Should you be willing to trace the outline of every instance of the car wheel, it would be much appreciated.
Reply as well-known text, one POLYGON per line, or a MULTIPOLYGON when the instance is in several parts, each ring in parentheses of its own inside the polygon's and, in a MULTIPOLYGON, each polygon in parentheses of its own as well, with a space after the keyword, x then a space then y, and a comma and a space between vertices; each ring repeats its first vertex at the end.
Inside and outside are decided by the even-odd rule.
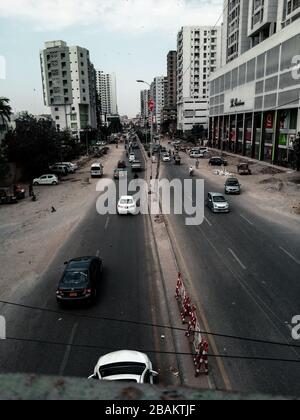
POLYGON ((53 182, 52 183, 53 186, 57 185, 57 182, 55 181, 53 182))
POLYGON ((37 186, 40 184, 38 182, 33 182, 35 183, 32 185, 37 186))

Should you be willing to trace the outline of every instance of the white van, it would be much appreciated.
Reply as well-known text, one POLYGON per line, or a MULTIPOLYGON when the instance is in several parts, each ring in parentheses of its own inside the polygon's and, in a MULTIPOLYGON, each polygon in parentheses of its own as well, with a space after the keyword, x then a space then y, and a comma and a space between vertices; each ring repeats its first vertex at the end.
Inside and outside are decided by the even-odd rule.
POLYGON ((95 163, 91 165, 91 176, 92 178, 97 177, 102 177, 103 175, 103 165, 100 163, 95 163))

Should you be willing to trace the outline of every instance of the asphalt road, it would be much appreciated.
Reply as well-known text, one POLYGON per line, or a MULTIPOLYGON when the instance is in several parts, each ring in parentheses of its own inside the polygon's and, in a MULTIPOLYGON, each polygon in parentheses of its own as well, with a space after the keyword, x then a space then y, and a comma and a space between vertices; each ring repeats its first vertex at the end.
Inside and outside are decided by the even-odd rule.
MULTIPOLYGON (((176 367, 176 361, 170 356, 156 354, 155 351, 166 350, 174 351, 171 335, 167 331, 165 340, 161 341, 159 329, 130 323, 111 321, 109 319, 138 322, 169 324, 168 320, 164 318, 164 308, 166 304, 159 288, 161 279, 148 216, 102 216, 98 214, 94 202, 83 221, 76 229, 72 235, 62 246, 57 256, 37 283, 18 303, 58 311, 64 310, 64 314, 1 305, 1 314, 5 316, 7 321, 7 335, 18 340, 1 340, 0 351, 0 372, 13 372, 86 377, 91 374, 99 357, 111 351, 122 349, 133 349, 147 352, 153 363, 153 368, 160 372, 159 382, 167 385, 176 383, 175 378, 170 371, 171 366, 176 367), (56 302, 55 294, 58 281, 64 269, 63 263, 71 258, 88 255, 99 255, 104 261, 104 270, 97 304, 91 307, 87 306, 61 309, 56 302), (20 339, 40 340, 40 343, 20 341, 20 339), (87 319, 88 315, 101 319, 87 319), (49 344, 42 341, 64 344, 49 344)), ((129 180, 132 175, 129 169, 129 180)))
MULTIPOLYGON (((300 346, 300 342, 291 340, 291 320, 294 315, 300 314, 299 296, 300 292, 300 240, 299 229, 289 228, 285 225, 276 224, 258 214, 253 203, 253 208, 243 205, 243 195, 229 198, 233 211, 229 214, 212 214, 206 207, 205 212, 206 219, 202 225, 189 227, 185 225, 185 215, 171 215, 167 218, 175 249, 182 271, 192 284, 192 299, 205 313, 210 332, 287 343, 300 346)), ((300 396, 300 364, 293 363, 222 359, 223 366, 217 365, 216 359, 210 358, 213 376, 218 389, 231 388, 236 391, 250 393, 256 392, 283 395, 300 396)), ((287 359, 300 359, 300 348, 289 348, 265 344, 214 337, 218 353, 226 355, 287 359)), ((162 176, 170 180, 176 178, 184 179, 188 177, 188 160, 180 168, 172 163, 162 163, 162 176)), ((205 179, 205 191, 219 191, 211 180, 205 179)))

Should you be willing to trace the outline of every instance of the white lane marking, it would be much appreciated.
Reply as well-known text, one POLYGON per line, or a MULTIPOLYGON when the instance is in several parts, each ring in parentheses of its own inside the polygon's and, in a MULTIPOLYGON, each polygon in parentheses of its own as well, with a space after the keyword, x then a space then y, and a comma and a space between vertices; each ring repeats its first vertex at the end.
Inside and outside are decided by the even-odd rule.
POLYGON ((212 227, 212 223, 209 221, 207 217, 204 218, 204 219, 209 226, 212 227))
POLYGON ((108 226, 110 219, 109 215, 106 220, 106 222, 104 228, 106 230, 108 226))
POLYGON ((292 259, 296 264, 300 265, 300 261, 296 258, 290 253, 285 249, 283 247, 279 247, 282 251, 292 259))
POLYGON ((60 366, 59 372, 59 376, 63 376, 65 372, 66 367, 71 353, 72 347, 77 328, 78 328, 78 323, 75 323, 72 329, 70 337, 68 343, 62 362, 60 366))
POLYGON ((249 220, 248 218, 241 214, 240 216, 249 224, 252 226, 254 226, 254 223, 249 220))
POLYGON ((247 270, 246 266, 245 266, 234 252, 232 249, 228 248, 229 252, 232 254, 235 259, 240 265, 244 270, 247 270))

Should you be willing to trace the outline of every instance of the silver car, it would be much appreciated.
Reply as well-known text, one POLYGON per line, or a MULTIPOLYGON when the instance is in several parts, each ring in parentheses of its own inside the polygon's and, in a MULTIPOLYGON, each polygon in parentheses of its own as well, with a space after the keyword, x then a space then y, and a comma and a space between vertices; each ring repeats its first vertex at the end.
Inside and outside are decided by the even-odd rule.
POLYGON ((212 212, 217 213, 229 213, 230 211, 230 205, 222 194, 213 192, 209 192, 208 195, 206 203, 208 207, 209 208, 210 208, 212 212))
POLYGON ((153 378, 159 375, 158 373, 152 370, 152 363, 146 354, 130 350, 122 350, 105 355, 100 358, 94 370, 94 374, 88 378, 90 379, 116 381, 133 382, 141 384, 142 383, 148 383, 153 384, 153 378))
POLYGON ((241 192, 241 186, 237 178, 231 177, 227 179, 225 183, 225 194, 238 194, 238 196, 241 192))

